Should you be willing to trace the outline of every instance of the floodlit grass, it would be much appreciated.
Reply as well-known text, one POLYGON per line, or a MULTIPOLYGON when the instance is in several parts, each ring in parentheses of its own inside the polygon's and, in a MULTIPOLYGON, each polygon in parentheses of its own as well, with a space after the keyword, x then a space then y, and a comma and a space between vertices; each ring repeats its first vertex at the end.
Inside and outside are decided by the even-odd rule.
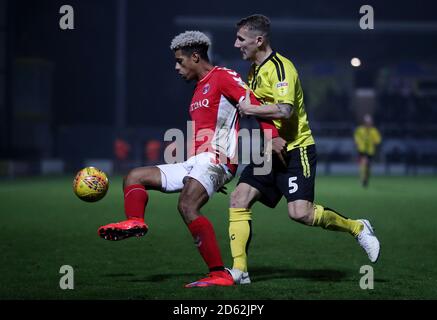
MULTIPOLYGON (((245 286, 186 289, 182 286, 204 275, 208 271, 193 243, 190 233, 183 223, 176 209, 178 195, 151 192, 145 219, 151 228, 145 237, 117 242, 104 241, 96 235, 98 226, 124 219, 121 186, 121 178, 112 176, 110 190, 104 199, 96 203, 85 203, 76 198, 71 189, 71 177, 0 180, 0 225, 2 229, 0 276, 0 299, 283 299, 437 299, 436 247, 437 243, 437 185, 435 177, 374 177, 368 189, 361 188, 356 177, 321 177, 317 179, 316 202, 330 207, 351 218, 367 218, 373 223, 382 245, 380 260, 374 267, 374 290, 362 290, 359 285, 361 266, 370 264, 364 252, 350 235, 304 226, 292 221, 287 217, 285 200, 274 210, 258 204, 254 206, 253 235, 250 251, 249 269, 253 284, 245 286), (62 265, 71 265, 74 269, 74 290, 60 290, 59 283, 61 276, 59 270, 62 265)), ((231 258, 227 237, 228 196, 217 194, 205 207, 203 212, 214 224, 225 264, 230 266, 231 258)), ((233 190, 233 182, 227 189, 233 190)))

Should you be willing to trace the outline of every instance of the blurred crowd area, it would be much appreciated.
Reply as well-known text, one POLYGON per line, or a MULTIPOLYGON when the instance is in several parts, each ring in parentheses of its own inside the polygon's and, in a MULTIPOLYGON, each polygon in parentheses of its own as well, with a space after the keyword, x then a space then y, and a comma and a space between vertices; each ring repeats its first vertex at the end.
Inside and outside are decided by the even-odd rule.
MULTIPOLYGON (((360 70, 343 63, 321 61, 314 63, 303 63, 298 67, 304 90, 306 108, 313 133, 316 139, 319 155, 320 173, 352 173, 356 171, 357 153, 352 134, 366 112, 373 115, 375 125, 382 134, 382 141, 374 160, 382 174, 415 174, 426 168, 425 173, 437 173, 437 74, 435 65, 407 62, 384 66, 377 71, 373 86, 358 87, 357 80, 360 70)), ((5 175, 11 170, 11 160, 15 161, 14 170, 18 172, 66 172, 73 171, 82 166, 97 164, 112 172, 125 173, 131 168, 142 165, 151 165, 164 162, 164 151, 169 142, 164 140, 165 131, 174 127, 186 133, 185 119, 181 119, 182 126, 148 125, 129 126, 117 133, 113 126, 97 122, 89 123, 55 124, 53 116, 44 106, 50 104, 51 89, 50 65, 40 61, 16 61, 16 107, 12 116, 15 124, 13 128, 13 148, 1 155, 0 174, 5 175)), ((257 123, 251 119, 242 119, 242 128, 257 128, 257 123)), ((168 110, 184 107, 189 100, 180 98, 178 106, 167 106, 168 110)), ((235 60, 236 69, 241 68, 235 60)))
MULTIPOLYGON (((321 173, 352 173, 356 171, 357 154, 352 133, 361 122, 363 115, 367 113, 372 115, 376 126, 382 134, 382 142, 373 161, 381 166, 380 173, 390 173, 393 166, 398 174, 413 174, 421 171, 421 167, 428 168, 423 172, 437 174, 437 67, 431 64, 406 62, 384 66, 377 71, 371 85, 360 86, 360 70, 343 62, 327 61, 297 64, 304 91, 305 103, 311 128, 316 139, 321 173), (339 170, 330 170, 340 164, 339 170)), ((17 59, 14 64, 13 98, 14 108, 9 116, 13 120, 9 125, 11 133, 8 149, 2 149, 0 156, 0 175, 6 176, 11 172, 27 174, 46 172, 69 172, 86 165, 97 164, 115 172, 124 173, 136 166, 157 164, 164 162, 164 152, 168 142, 163 140, 166 130, 173 128, 179 129, 186 134, 186 122, 188 115, 178 119, 178 125, 150 124, 154 118, 148 118, 145 124, 128 125, 122 130, 116 130, 114 126, 94 118, 88 120, 87 113, 80 113, 83 120, 70 123, 60 123, 53 109, 53 92, 56 86, 53 82, 53 66, 45 61, 30 59, 17 59)), ((189 96, 177 98, 177 105, 166 105, 166 116, 171 117, 173 110, 183 108, 189 101, 189 96)), ((237 60, 223 62, 243 74, 245 65, 237 60)), ((257 128, 257 123, 251 119, 242 119, 242 128, 257 128)), ((188 94, 192 87, 185 87, 188 94)))

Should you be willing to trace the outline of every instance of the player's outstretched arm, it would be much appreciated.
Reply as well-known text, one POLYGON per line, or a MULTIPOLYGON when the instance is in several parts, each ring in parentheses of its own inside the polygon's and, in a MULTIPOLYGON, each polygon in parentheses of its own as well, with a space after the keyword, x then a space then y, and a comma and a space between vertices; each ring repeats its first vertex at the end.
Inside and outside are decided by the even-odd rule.
POLYGON ((279 119, 287 119, 291 117, 293 111, 293 107, 291 104, 283 103, 274 104, 257 106, 258 105, 252 105, 250 101, 250 89, 246 89, 246 98, 237 105, 240 116, 253 116, 264 119, 268 119, 272 120, 279 119))

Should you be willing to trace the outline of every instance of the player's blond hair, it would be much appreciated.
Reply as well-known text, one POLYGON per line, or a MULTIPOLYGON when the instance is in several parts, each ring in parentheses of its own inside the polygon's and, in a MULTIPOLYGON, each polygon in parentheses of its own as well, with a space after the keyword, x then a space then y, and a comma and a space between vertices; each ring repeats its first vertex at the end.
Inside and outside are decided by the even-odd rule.
POLYGON ((171 42, 170 48, 171 50, 175 50, 188 47, 200 46, 204 46, 208 47, 212 44, 211 43, 210 39, 203 33, 199 31, 185 31, 185 32, 178 34, 180 35, 175 36, 171 42))

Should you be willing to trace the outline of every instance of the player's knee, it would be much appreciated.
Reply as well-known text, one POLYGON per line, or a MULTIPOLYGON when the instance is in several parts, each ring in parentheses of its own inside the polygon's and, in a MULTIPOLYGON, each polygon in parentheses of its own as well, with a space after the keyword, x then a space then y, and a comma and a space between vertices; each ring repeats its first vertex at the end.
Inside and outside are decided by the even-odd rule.
POLYGON ((132 170, 131 170, 125 178, 124 181, 124 185, 126 186, 134 184, 142 184, 142 178, 143 174, 141 169, 140 168, 136 168, 132 170))
POLYGON ((230 199, 230 207, 233 208, 248 208, 249 204, 247 200, 247 196, 237 188, 232 192, 230 199))
POLYGON ((312 222, 312 213, 307 207, 303 206, 292 206, 294 207, 289 207, 288 212, 289 218, 298 222, 305 224, 311 224, 312 222))
POLYGON ((159 187, 158 179, 156 175, 156 169, 155 171, 153 167, 143 167, 139 168, 136 168, 130 171, 127 176, 124 180, 124 186, 127 186, 135 184, 140 184, 146 187, 154 187, 158 186, 159 187))

